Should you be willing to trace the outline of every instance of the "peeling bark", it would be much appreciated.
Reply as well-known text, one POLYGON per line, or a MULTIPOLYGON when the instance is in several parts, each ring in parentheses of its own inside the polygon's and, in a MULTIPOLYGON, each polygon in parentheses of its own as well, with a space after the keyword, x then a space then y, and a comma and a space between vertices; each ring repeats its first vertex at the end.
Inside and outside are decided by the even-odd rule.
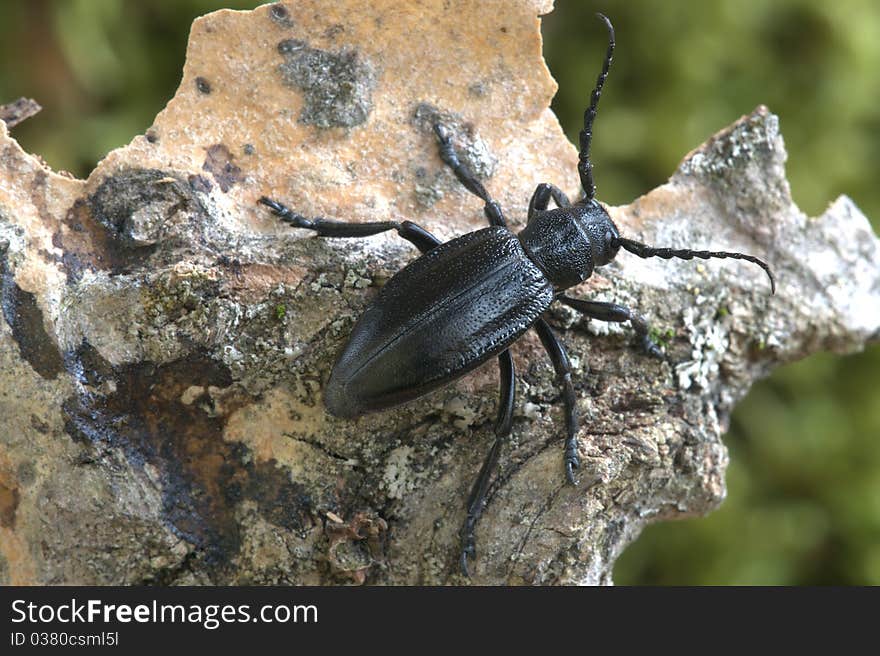
POLYGON ((21 97, 14 101, 6 104, 0 105, 0 121, 4 122, 9 130, 10 129, 38 113, 42 109, 40 105, 32 99, 21 97))
MULTIPOLYGON (((440 162, 427 117, 442 116, 463 153, 519 229, 534 185, 550 181, 575 194, 577 157, 548 108, 555 87, 541 58, 538 15, 549 10, 546 2, 428 3, 420 8, 379 1, 367 12, 307 2, 209 14, 194 23, 180 90, 145 135, 107 156, 85 182, 58 175, 21 150, 0 124, 0 393, 0 582, 45 584, 458 583, 458 538, 467 492, 491 443, 497 392, 495 363, 408 406, 351 422, 335 419, 323 410, 321 388, 355 318, 385 281, 416 254, 391 234, 360 240, 318 239, 274 222, 254 201, 265 193, 304 213, 357 221, 412 219, 444 239, 482 226, 481 208, 440 162)), ((474 583, 609 583, 615 558, 649 521, 709 512, 724 498, 727 452, 720 438, 736 400, 772 368, 819 350, 855 351, 880 332, 880 243, 852 201, 842 196, 819 218, 807 218, 793 205, 784 173, 785 152, 777 117, 761 106, 687 155, 669 182, 624 207, 609 208, 623 235, 661 246, 739 250, 767 259, 778 277, 779 293, 771 298, 761 269, 744 263, 642 260, 624 253, 572 293, 580 297, 624 303, 645 315, 663 341, 670 362, 649 359, 634 349, 629 328, 585 321, 563 306, 548 313, 572 354, 582 427, 580 487, 564 483, 560 394, 538 340, 530 333, 513 348, 520 383, 513 430, 479 528, 474 583)))

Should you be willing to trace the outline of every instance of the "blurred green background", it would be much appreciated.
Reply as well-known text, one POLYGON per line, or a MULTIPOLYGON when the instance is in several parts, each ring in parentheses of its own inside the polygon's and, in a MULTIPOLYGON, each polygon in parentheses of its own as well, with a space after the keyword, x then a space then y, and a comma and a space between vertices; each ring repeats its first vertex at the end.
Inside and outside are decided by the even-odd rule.
MULTIPOLYGON (((593 12, 603 11, 615 22, 618 49, 597 122, 593 153, 601 199, 621 205, 666 180, 686 152, 761 102, 779 115, 789 154, 788 171, 795 200, 808 215, 818 215, 838 194, 847 193, 880 229, 880 4, 873 0, 776 0, 727 0, 699 3, 683 0, 621 0, 615 3, 562 0, 544 23, 546 57, 560 88, 553 105, 572 141, 576 139, 583 109, 601 64, 605 35, 593 12)), ((880 344, 861 354, 839 358, 824 354, 784 368, 754 388, 735 413, 726 441, 731 453, 728 500, 710 517, 651 526, 615 567, 618 584, 880 584, 880 344)), ((45 109, 13 131, 26 150, 40 154, 51 166, 85 177, 103 155, 146 130, 178 86, 191 19, 219 7, 251 8, 259 2, 191 0, 6 0, 0 4, 0 104, 24 95, 37 99, 45 109)))

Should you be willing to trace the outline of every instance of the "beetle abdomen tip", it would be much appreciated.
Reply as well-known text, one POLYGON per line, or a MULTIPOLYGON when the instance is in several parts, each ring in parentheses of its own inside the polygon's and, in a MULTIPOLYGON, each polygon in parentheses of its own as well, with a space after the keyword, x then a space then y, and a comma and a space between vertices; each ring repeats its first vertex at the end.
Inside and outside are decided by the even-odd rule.
POLYGON ((353 398, 351 394, 347 393, 345 386, 339 385, 332 375, 325 387, 323 392, 324 404, 329 413, 334 416, 340 418, 351 419, 363 414, 363 408, 357 403, 357 399, 353 398))

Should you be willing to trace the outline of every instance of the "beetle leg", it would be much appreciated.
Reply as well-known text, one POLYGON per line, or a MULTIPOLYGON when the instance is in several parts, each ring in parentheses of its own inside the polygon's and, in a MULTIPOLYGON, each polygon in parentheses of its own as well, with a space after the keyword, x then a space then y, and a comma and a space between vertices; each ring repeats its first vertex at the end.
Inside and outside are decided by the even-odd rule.
POLYGON ((312 230, 320 236, 342 238, 354 238, 370 236, 391 230, 396 230, 401 237, 413 244, 422 252, 426 252, 441 242, 429 232, 416 224, 409 221, 397 222, 397 221, 350 223, 319 218, 309 219, 293 211, 284 205, 266 197, 261 197, 258 202, 270 208, 272 212, 283 221, 295 227, 312 230))
POLYGON ((548 324, 540 317, 534 325, 540 339, 552 362, 558 378, 563 388, 563 398, 565 406, 566 426, 566 439, 564 453, 564 459, 567 479, 572 485, 577 485, 573 472, 579 465, 576 436, 578 428, 577 423, 575 390, 571 378, 571 367, 565 349, 548 324))
POLYGON ((441 241, 432 234, 420 226, 409 221, 403 221, 397 229, 400 236, 414 245, 421 253, 425 253, 441 243, 441 241))
POLYGON ((642 348, 650 355, 661 359, 665 358, 659 347, 650 337, 648 324, 642 316, 623 306, 612 303, 582 300, 563 296, 556 299, 588 317, 607 322, 622 322, 629 321, 633 329, 640 340, 642 348))
POLYGON ((450 167, 461 184, 469 191, 484 201, 484 212, 491 226, 506 226, 507 224, 500 205, 492 199, 483 185, 459 158, 453 147, 448 131, 441 124, 434 124, 434 130, 439 143, 441 159, 450 167))
POLYGON ((509 351, 505 351, 498 356, 501 379, 499 408, 495 428, 496 438, 483 464, 470 493, 467 504, 467 516, 462 531, 462 549, 460 562, 463 574, 469 577, 468 558, 475 559, 475 528, 485 506, 485 502, 491 476, 497 465, 501 447, 510 435, 512 422, 515 392, 515 378, 513 361, 509 351))
POLYGON ((532 196, 529 204, 527 216, 530 220, 537 211, 543 211, 547 209, 551 196, 558 207, 569 207, 571 204, 566 194, 560 189, 554 185, 549 183, 540 183, 536 188, 532 196))

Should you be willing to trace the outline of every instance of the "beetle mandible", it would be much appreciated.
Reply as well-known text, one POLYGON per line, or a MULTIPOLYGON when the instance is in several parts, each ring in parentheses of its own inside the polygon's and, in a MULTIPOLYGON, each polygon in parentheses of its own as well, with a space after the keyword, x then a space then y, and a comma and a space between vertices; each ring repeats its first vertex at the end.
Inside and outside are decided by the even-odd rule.
POLYGON ((646 353, 662 358, 662 352, 650 338, 647 321, 624 305, 567 297, 565 290, 588 279, 595 268, 612 262, 621 248, 642 258, 734 258, 757 264, 768 274, 773 294, 776 284, 768 264, 753 256, 735 252, 658 248, 622 237, 605 208, 596 200, 590 155, 593 123, 604 84, 608 76, 615 45, 614 27, 606 16, 597 14, 608 30, 608 44, 603 65, 590 98, 579 139, 578 170, 584 197, 572 204, 562 190, 550 183, 539 183, 529 202, 526 227, 517 235, 510 231, 500 206, 457 155, 444 125, 434 124, 440 156, 467 190, 481 199, 490 226, 443 243, 412 221, 353 223, 305 217, 266 196, 258 199, 283 221, 326 237, 346 238, 363 237, 393 230, 420 250, 421 255, 390 279, 360 317, 334 366, 323 392, 326 409, 337 417, 352 418, 410 401, 457 379, 493 357, 498 357, 501 377, 500 403, 495 426, 495 439, 468 497, 459 564, 467 576, 469 559, 475 558, 475 529, 501 449, 511 430, 515 390, 514 365, 508 347, 530 328, 534 328, 550 358, 563 390, 566 431, 563 460, 568 481, 576 485, 574 471, 578 466, 576 399, 566 350, 542 316, 556 300, 595 320, 630 323, 646 353), (548 209, 551 197, 557 207, 548 209))

